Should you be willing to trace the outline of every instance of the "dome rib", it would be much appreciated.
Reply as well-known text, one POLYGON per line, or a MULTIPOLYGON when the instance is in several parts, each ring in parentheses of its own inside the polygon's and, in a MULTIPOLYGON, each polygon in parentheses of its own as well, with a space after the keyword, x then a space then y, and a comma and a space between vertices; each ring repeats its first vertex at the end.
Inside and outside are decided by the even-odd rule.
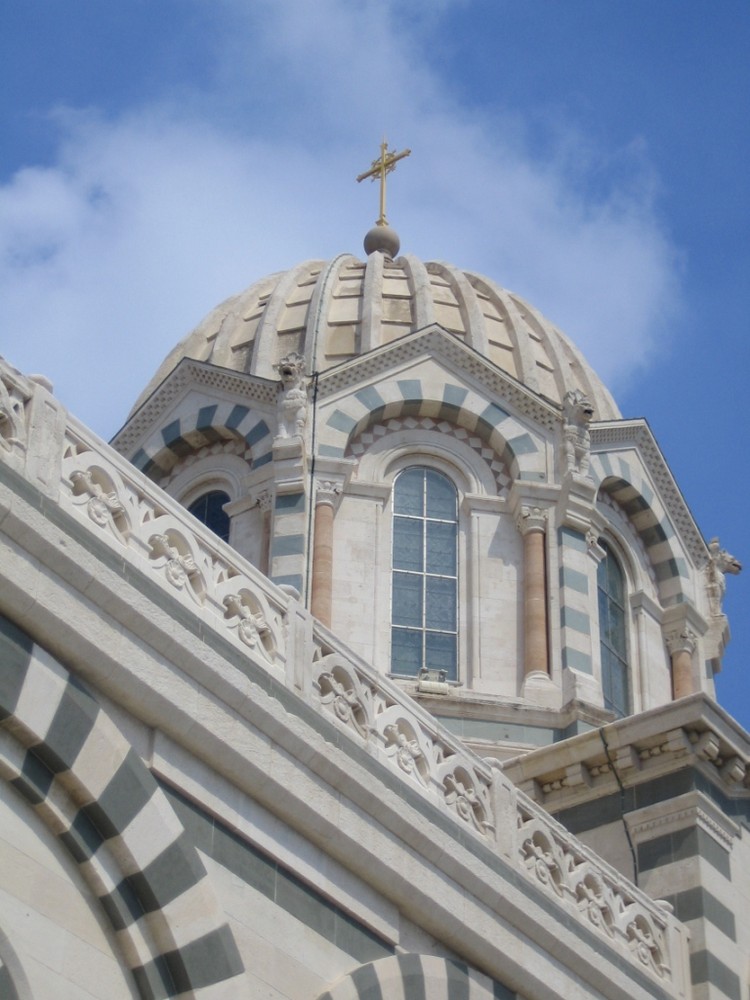
POLYGON ((306 329, 304 353, 308 372, 318 371, 325 366, 323 362, 326 350, 325 337, 334 287, 345 262, 355 260, 351 254, 340 254, 323 266, 311 299, 306 329))
POLYGON ((399 257, 396 263, 403 267, 407 276, 414 300, 414 329, 422 329, 435 323, 435 305, 429 275, 425 264, 418 258, 410 253, 399 257))

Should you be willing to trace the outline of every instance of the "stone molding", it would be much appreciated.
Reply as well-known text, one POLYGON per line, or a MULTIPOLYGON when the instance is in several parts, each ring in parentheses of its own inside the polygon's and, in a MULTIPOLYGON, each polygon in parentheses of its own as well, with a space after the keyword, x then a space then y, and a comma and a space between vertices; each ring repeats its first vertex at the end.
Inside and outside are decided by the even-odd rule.
POLYGON ((721 811, 709 798, 698 790, 627 813, 628 828, 636 845, 663 835, 698 826, 709 834, 727 851, 731 851, 733 844, 741 835, 740 827, 721 811))

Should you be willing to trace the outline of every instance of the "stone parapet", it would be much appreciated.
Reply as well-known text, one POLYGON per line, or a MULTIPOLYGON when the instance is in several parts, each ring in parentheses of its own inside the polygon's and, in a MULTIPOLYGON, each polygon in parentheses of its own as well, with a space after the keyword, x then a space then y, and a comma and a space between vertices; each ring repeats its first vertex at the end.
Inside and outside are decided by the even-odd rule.
MULTIPOLYGON (((492 875, 495 889, 481 904, 493 910, 505 901, 500 882, 509 892, 502 920, 528 939, 536 936, 518 894, 528 895, 528 907, 547 914, 538 926, 556 925, 559 935, 539 931, 553 960, 572 963, 578 938, 586 955, 592 954, 591 976, 602 981, 590 995, 684 997, 687 954, 684 932, 679 922, 581 844, 499 770, 471 752, 394 683, 351 652, 292 597, 271 582, 114 451, 56 405, 48 418, 33 418, 35 394, 49 392, 2 365, 0 377, 14 408, 0 423, 0 464, 11 471, 1 479, 0 530, 11 539, 16 562, 41 567, 49 591, 65 588, 87 607, 67 631, 91 628, 92 610, 108 616, 132 643, 134 637, 191 676, 190 698, 200 702, 197 690, 214 692, 258 726, 270 725, 274 709, 245 689, 241 702, 233 700, 236 684, 259 686, 268 701, 283 702, 283 712, 274 718, 271 738, 299 748, 305 766, 337 790, 336 796, 365 794, 364 770, 374 766, 377 779, 393 790, 394 801, 377 821, 393 824, 389 834, 410 843, 413 831, 406 829, 419 812, 449 832, 458 853, 469 852, 492 875), (626 964, 633 976, 626 993, 606 993, 603 955, 610 946, 612 967, 626 964), (335 734, 336 754, 301 749, 303 724, 335 734), (75 558, 77 549, 102 559, 107 571, 98 578, 75 558), (38 469, 31 478, 28 470, 43 452, 49 477, 42 494, 38 469), (180 660, 180 628, 198 639, 180 660), (145 594, 162 594, 159 613, 151 617, 145 594), (231 677, 231 662, 239 664, 242 677, 231 677), (346 760, 357 761, 345 781, 346 760), (24 519, 24 508, 34 510, 34 519, 24 519), (228 642, 231 656, 218 653, 228 642)), ((687 734, 677 741, 683 753, 699 753, 730 780, 744 779, 743 756, 687 734)), ((16 587, 9 589, 0 609, 30 628, 35 613, 16 587)), ((55 608, 38 619, 38 643, 53 645, 64 659, 66 636, 54 633, 55 608)), ((437 851, 429 860, 450 880, 459 863, 437 851)), ((97 685, 125 688, 111 657, 97 685)), ((483 953, 469 931, 455 929, 457 948, 463 934, 470 957, 483 953)), ((488 893, 474 872, 462 888, 466 896, 488 893)), ((196 708, 190 739, 196 739, 202 725, 196 708)), ((158 678, 143 675, 138 682, 143 691, 158 678)), ((161 690, 152 710, 156 725, 157 705, 169 700, 161 690)), ((431 931, 439 934, 440 914, 436 913, 431 931)), ((575 975, 588 975, 583 958, 575 975)), ((542 996, 530 982, 528 996, 542 996)), ((277 804, 285 809, 286 789, 277 804)))

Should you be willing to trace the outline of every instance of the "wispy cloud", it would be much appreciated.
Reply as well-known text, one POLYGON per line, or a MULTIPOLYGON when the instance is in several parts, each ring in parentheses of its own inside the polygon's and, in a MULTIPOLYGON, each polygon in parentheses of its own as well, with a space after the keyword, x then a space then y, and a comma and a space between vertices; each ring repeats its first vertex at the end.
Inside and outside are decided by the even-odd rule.
POLYGON ((406 16, 395 3, 238 3, 215 4, 214 34, 206 39, 204 57, 213 67, 202 89, 169 79, 151 104, 108 118, 95 109, 57 111, 59 143, 53 164, 21 170, 0 191, 0 317, 6 336, 2 351, 24 370, 41 370, 52 378, 67 404, 104 434, 113 432, 165 353, 219 300, 263 275, 311 257, 358 249, 376 214, 376 193, 352 181, 374 155, 382 133, 415 151, 391 188, 389 214, 406 250, 480 271, 527 297, 570 335, 604 378, 620 384, 662 344, 666 321, 679 306, 678 257, 653 208, 653 185, 646 154, 607 150, 607 163, 574 128, 552 129, 544 156, 536 153, 519 118, 498 106, 462 107, 431 57, 426 42, 439 24, 440 6, 416 5, 406 16))

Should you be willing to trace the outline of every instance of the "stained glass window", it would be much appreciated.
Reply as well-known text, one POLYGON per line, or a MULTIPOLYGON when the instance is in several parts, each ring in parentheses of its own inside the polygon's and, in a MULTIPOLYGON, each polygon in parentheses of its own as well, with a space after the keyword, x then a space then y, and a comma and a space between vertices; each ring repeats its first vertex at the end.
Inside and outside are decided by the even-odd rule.
POLYGON ((445 475, 429 468, 413 467, 398 474, 394 488, 391 670, 394 674, 416 676, 422 667, 445 671, 448 679, 457 679, 457 586, 457 543, 458 525, 456 488, 445 475))
POLYGON ((187 508, 189 512, 208 527, 224 541, 229 541, 230 518, 222 508, 231 500, 227 493, 216 490, 208 492, 200 497, 187 508))
POLYGON ((627 654, 627 627, 625 582, 622 570, 611 550, 604 542, 599 541, 606 553, 598 568, 597 576, 602 682, 605 706, 620 718, 630 713, 629 668, 627 654))

